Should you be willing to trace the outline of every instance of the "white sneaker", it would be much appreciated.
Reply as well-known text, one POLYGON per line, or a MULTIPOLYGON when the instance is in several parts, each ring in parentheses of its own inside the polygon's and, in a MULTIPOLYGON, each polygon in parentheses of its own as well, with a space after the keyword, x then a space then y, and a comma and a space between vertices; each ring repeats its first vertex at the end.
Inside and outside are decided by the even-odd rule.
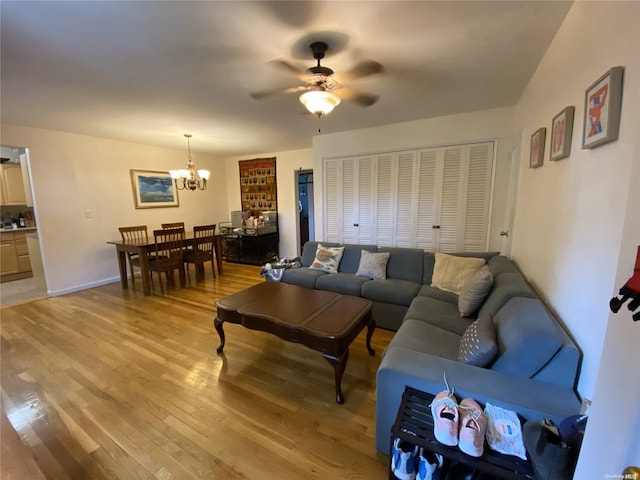
POLYGON ((438 469, 442 468, 443 462, 443 456, 427 451, 420 447, 420 453, 418 457, 418 464, 416 480, 434 480, 440 476, 438 475, 434 475, 438 469))
POLYGON ((416 480, 417 459, 419 447, 408 442, 403 441, 399 438, 396 438, 394 442, 392 451, 391 468, 395 477, 400 480, 416 480))

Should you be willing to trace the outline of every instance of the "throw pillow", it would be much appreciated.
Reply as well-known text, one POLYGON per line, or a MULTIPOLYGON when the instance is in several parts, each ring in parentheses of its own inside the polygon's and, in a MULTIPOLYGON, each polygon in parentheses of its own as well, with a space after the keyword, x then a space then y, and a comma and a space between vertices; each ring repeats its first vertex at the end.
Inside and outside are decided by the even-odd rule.
POLYGON ((485 260, 481 258, 471 257, 460 257, 437 252, 435 254, 435 262, 431 286, 446 291, 459 294, 462 287, 478 270, 486 264, 485 260))
POLYGON ((309 268, 322 271, 329 273, 337 273, 339 264, 344 252, 344 246, 340 247, 325 247, 320 244, 318 244, 315 257, 309 268))
POLYGON ((480 317, 471 324, 466 330, 461 339, 458 355, 458 361, 471 365, 483 367, 489 364, 493 359, 497 352, 497 348, 495 330, 492 317, 488 314, 480 317))
POLYGON ((485 265, 472 276, 461 288, 458 300, 458 306, 460 314, 465 317, 470 316, 479 308, 493 286, 493 276, 488 266, 489 265, 485 265))
POLYGON ((386 268, 390 254, 390 252, 384 252, 374 253, 363 249, 361 250, 361 254, 358 271, 356 273, 357 276, 361 276, 373 279, 386 279, 386 268))

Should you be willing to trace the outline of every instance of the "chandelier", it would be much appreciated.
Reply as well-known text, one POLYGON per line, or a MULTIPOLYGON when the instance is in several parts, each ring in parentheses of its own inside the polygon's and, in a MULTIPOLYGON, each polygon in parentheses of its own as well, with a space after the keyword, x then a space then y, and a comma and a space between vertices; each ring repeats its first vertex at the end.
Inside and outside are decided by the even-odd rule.
POLYGON ((322 89, 315 89, 306 92, 299 96, 299 100, 307 109, 310 112, 320 117, 329 113, 338 105, 340 104, 341 100, 337 95, 329 91, 322 89))
POLYGON ((176 189, 181 190, 189 189, 193 191, 197 189, 204 190, 206 189, 207 181, 210 176, 210 172, 207 170, 196 170, 195 166, 193 162, 190 150, 190 142, 191 134, 183 134, 187 138, 188 148, 187 169, 171 170, 169 172, 175 184, 176 189))

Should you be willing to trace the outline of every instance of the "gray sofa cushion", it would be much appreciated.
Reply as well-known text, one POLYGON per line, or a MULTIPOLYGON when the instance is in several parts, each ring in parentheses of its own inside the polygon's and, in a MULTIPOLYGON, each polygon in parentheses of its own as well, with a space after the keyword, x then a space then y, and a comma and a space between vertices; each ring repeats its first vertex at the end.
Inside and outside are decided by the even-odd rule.
POLYGON ((384 302, 397 305, 409 306, 419 290, 421 286, 419 283, 393 278, 388 278, 384 280, 368 280, 362 285, 361 296, 370 300, 384 302))
MULTIPOLYGON (((318 270, 314 270, 302 267, 303 268, 294 268, 286 269, 281 280, 283 282, 308 288, 315 288, 318 279, 325 276, 332 275, 318 270)), ((314 258, 315 256, 315 250, 314 252, 314 258)))
POLYGON ((466 282, 461 288, 458 300, 459 311, 462 316, 471 316, 477 311, 485 299, 493 285, 493 277, 488 266, 486 265, 475 273, 473 277, 466 282))
POLYGON ((473 319, 465 318, 459 315, 457 303, 453 303, 443 302, 437 299, 429 297, 419 296, 414 299, 409 308, 405 316, 405 321, 409 319, 421 321, 428 324, 450 332, 460 337, 462 336, 468 327, 473 321, 473 319))
POLYGON ((419 284, 422 284, 423 272, 423 259, 424 253, 423 249, 395 247, 379 247, 377 252, 390 252, 390 256, 387 265, 387 278, 405 280, 419 284))
POLYGON ((330 291, 342 294, 356 296, 360 296, 362 285, 370 279, 358 276, 348 273, 339 273, 327 275, 318 278, 314 288, 330 291))
POLYGON ((458 295, 453 293, 444 291, 429 285, 423 285, 418 293, 418 296, 423 296, 432 298, 449 303, 454 304, 458 304, 458 295))
POLYGON ((461 339, 457 360, 461 362, 472 365, 483 367, 489 364, 495 357, 497 350, 495 329, 492 318, 488 315, 485 315, 474 321, 467 329, 461 339))
POLYGON ((549 362, 533 377, 537 380, 544 382, 573 388, 577 388, 577 381, 582 355, 579 349, 570 339, 566 332, 560 330, 560 335, 565 338, 565 342, 550 362, 549 362))
POLYGON ((386 268, 390 254, 389 252, 370 252, 366 250, 361 250, 361 254, 360 263, 356 275, 371 279, 386 279, 386 268))
POLYGON ((394 305, 384 302, 372 301, 372 314, 377 328, 382 328, 394 331, 398 331, 405 316, 409 307, 398 305, 394 305))
POLYGON ((498 276, 503 273, 520 273, 518 269, 514 263, 508 258, 506 256, 498 255, 488 260, 488 265, 494 278, 498 276))
POLYGON ((362 250, 366 250, 370 252, 377 252, 377 245, 344 244, 345 248, 338 272, 354 274, 357 272, 359 266, 362 250))
POLYGON ((504 273, 494 278, 494 285, 478 312, 478 316, 488 314, 493 316, 511 299, 515 297, 535 298, 536 296, 531 288, 524 279, 520 273, 504 273))
POLYGON ((494 319, 497 333, 498 357, 490 369, 515 376, 531 378, 549 362, 560 348, 563 342, 563 338, 559 333, 555 322, 539 299, 513 298, 497 313, 494 319))
POLYGON ((392 347, 400 347, 419 352, 425 353, 456 361, 460 342, 460 336, 449 331, 438 328, 418 320, 406 319, 403 323, 401 329, 396 333, 385 351, 386 352, 392 347))

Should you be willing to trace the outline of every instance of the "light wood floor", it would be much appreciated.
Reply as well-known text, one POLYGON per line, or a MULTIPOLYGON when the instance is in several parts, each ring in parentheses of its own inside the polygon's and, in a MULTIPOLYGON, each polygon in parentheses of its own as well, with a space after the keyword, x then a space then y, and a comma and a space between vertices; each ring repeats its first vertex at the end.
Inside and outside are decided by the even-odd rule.
POLYGON ((2 409, 47 479, 387 479, 387 457, 376 452, 374 445, 375 417, 375 377, 382 353, 394 333, 378 329, 371 340, 377 356, 371 357, 366 351, 364 330, 352 345, 342 387, 347 402, 336 405, 332 366, 317 352, 238 325, 225 325, 226 343, 224 355, 215 353, 219 340, 212 324, 215 300, 262 281, 257 267, 225 263, 225 273, 213 280, 207 266, 206 281, 196 284, 193 271, 191 286, 169 290, 165 296, 143 296, 140 280, 123 292, 118 283, 1 309, 2 409))

